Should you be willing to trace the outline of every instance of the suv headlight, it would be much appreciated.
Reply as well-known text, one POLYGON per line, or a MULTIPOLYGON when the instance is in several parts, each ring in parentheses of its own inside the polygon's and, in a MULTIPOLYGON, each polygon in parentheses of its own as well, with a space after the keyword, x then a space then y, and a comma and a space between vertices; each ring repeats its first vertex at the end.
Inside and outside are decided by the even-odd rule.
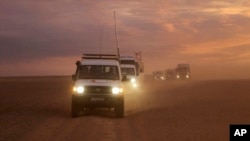
POLYGON ((136 81, 136 79, 135 78, 131 78, 130 81, 131 83, 135 83, 136 81))
POLYGON ((74 86, 73 91, 78 94, 83 94, 84 92, 84 87, 82 86, 74 86))
POLYGON ((123 92, 123 89, 118 87, 113 87, 112 90, 112 94, 117 95, 115 94, 119 94, 123 92))

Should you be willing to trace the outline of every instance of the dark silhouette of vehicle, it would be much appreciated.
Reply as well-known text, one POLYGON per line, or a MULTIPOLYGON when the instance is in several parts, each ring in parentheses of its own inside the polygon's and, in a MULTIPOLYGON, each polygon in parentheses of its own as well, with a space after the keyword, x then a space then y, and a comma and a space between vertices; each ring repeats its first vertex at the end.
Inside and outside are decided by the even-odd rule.
POLYGON ((165 80, 165 78, 164 71, 155 71, 154 73, 153 71, 153 76, 154 80, 165 80))
POLYGON ((175 70, 176 76, 176 78, 177 80, 186 79, 186 80, 191 78, 191 74, 190 65, 188 64, 178 64, 175 70))

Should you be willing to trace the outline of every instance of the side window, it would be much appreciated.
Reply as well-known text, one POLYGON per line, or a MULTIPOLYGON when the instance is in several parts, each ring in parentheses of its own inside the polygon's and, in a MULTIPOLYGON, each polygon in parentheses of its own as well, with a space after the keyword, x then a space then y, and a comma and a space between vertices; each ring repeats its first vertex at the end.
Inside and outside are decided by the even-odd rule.
POLYGON ((105 67, 105 68, 104 72, 107 73, 110 71, 110 67, 109 66, 105 67))
POLYGON ((78 73, 79 77, 80 78, 84 78, 88 77, 89 69, 89 67, 84 65, 85 66, 80 66, 78 73))

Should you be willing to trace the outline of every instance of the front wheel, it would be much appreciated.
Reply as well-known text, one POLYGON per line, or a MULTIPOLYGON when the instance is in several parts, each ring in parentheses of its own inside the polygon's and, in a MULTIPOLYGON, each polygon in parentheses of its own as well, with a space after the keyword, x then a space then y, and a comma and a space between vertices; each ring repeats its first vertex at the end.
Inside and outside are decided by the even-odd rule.
POLYGON ((77 117, 79 114, 81 110, 80 104, 76 101, 77 100, 72 97, 71 110, 71 116, 73 117, 77 117))
POLYGON ((124 101, 123 98, 120 102, 115 105, 115 112, 117 117, 120 118, 124 117, 124 110, 125 112, 124 107, 124 101))

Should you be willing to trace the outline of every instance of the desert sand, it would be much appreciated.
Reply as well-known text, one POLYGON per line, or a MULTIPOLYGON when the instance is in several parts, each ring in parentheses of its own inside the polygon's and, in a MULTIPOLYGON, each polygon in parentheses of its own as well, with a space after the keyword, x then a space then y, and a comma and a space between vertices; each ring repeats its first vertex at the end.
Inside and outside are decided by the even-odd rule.
POLYGON ((72 82, 70 77, 4 77, 0 78, 0 141, 75 141, 79 140, 92 141, 185 141, 229 141, 229 124, 250 124, 250 80, 201 80, 179 81, 155 81, 151 79, 146 80, 141 91, 127 92, 125 98, 125 108, 126 113, 124 118, 115 118, 114 114, 104 109, 98 109, 90 112, 86 115, 76 118, 72 118, 70 112, 72 82))

